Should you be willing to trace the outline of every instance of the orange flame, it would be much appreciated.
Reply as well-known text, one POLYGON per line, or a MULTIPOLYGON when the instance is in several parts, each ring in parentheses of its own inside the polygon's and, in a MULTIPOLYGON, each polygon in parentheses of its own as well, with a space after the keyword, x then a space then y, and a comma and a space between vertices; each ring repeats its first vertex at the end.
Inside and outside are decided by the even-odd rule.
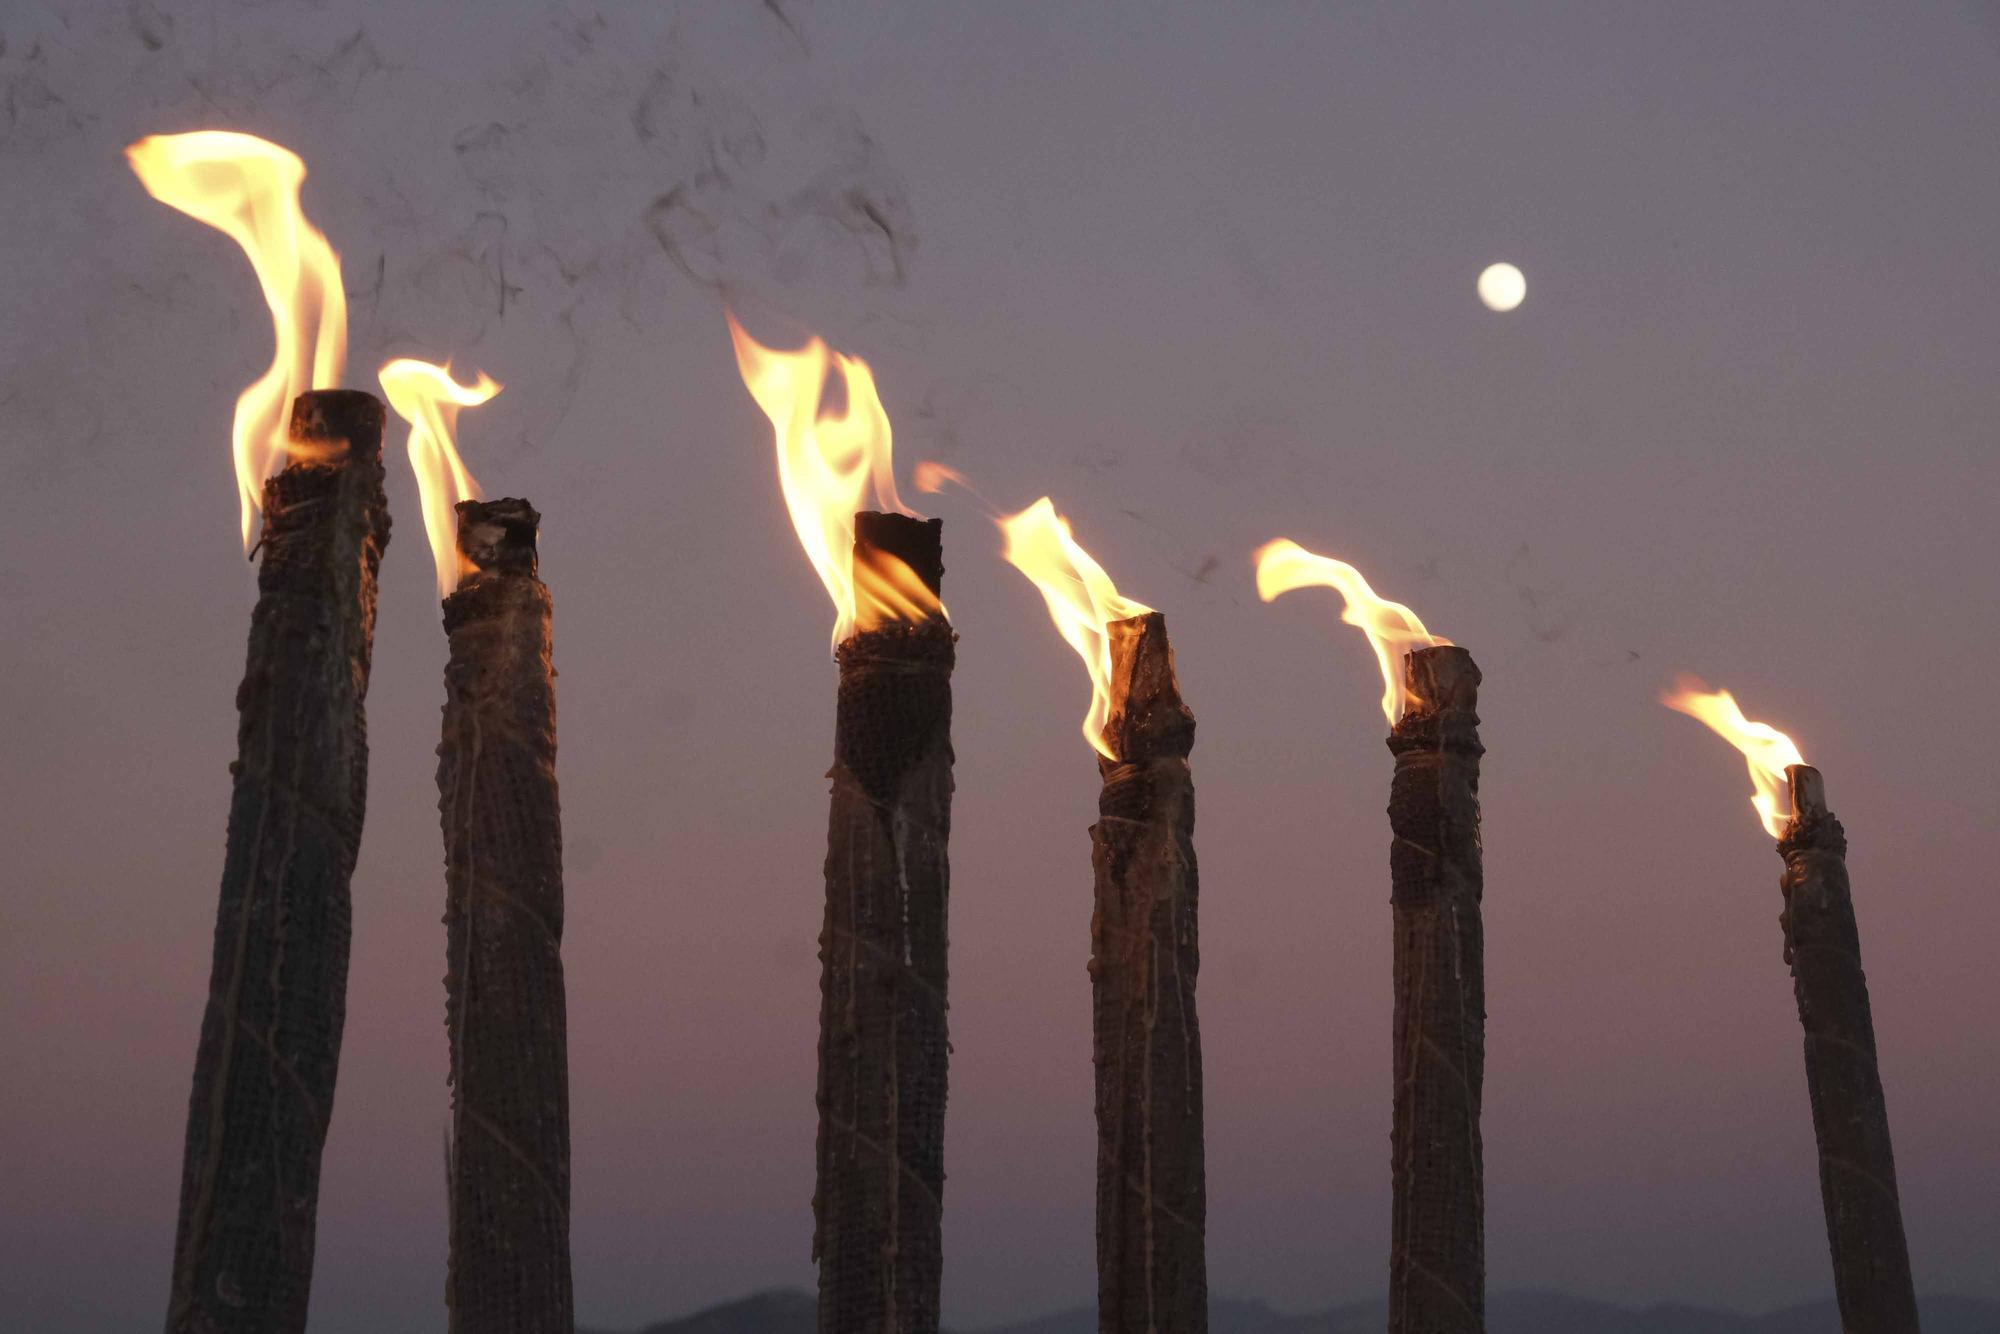
POLYGON ((346 308, 338 258, 325 237, 304 218, 299 195, 306 167, 293 152, 253 136, 221 130, 147 137, 127 147, 128 162, 152 197, 229 234, 250 258, 273 319, 276 346, 272 366, 238 398, 232 431, 243 540, 249 550, 252 512, 262 507, 262 484, 290 452, 286 415, 295 396, 309 388, 332 388, 341 376, 346 350, 346 308))
POLYGON ((741 378, 774 428, 780 483, 797 535, 834 603, 837 614, 832 639, 835 648, 858 630, 867 630, 891 620, 918 620, 945 611, 938 599, 904 563, 884 553, 857 572, 852 559, 855 512, 867 507, 872 493, 874 509, 913 515, 897 495, 892 463, 890 423, 867 363, 832 350, 816 336, 794 352, 761 346, 726 312, 741 378), (821 407, 829 372, 837 368, 845 387, 845 406, 837 413, 821 407))
POLYGON ((436 567, 440 597, 448 597, 471 567, 457 546, 455 505, 458 501, 479 498, 480 490, 456 451, 454 436, 457 414, 462 407, 476 406, 490 400, 503 387, 482 372, 472 386, 454 382, 447 368, 405 357, 383 365, 378 375, 387 401, 411 426, 407 449, 419 486, 423 515, 436 567))
POLYGON ((1384 682, 1382 709, 1392 726, 1408 707, 1423 703, 1408 690, 1400 668, 1400 656, 1412 647, 1448 646, 1452 641, 1429 633, 1415 613, 1405 605, 1380 598, 1357 569, 1341 561, 1311 553, 1289 539, 1278 538, 1256 552, 1258 593, 1268 603, 1283 593, 1307 586, 1334 587, 1345 599, 1341 620, 1364 631, 1376 656, 1384 682))
POLYGON ((1074 540, 1068 523, 1057 514, 1049 497, 1043 497, 1024 511, 998 521, 1006 538, 1005 558, 1023 572, 1041 591, 1059 632, 1083 660, 1091 682, 1092 699, 1082 727, 1085 738, 1104 757, 1117 760, 1104 735, 1109 719, 1111 660, 1108 624, 1148 614, 1153 609, 1121 596, 1103 568, 1074 540))
POLYGON ((913 473, 913 483, 919 491, 928 494, 939 494, 947 483, 955 484, 968 490, 972 489, 970 482, 959 472, 943 464, 930 460, 919 461, 913 473))
POLYGON ((1754 788, 1752 803, 1766 831, 1774 838, 1782 838, 1789 813, 1779 813, 1780 793, 1790 805, 1785 768, 1805 763, 1792 738, 1766 724, 1748 720, 1728 690, 1709 691, 1697 677, 1682 676, 1672 690, 1661 695, 1662 704, 1700 720, 1744 754, 1754 788))

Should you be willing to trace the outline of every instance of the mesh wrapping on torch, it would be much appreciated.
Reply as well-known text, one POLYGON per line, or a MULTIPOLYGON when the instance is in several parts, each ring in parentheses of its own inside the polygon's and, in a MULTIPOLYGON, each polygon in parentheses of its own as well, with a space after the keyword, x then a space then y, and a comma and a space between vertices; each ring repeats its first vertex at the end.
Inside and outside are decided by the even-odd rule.
POLYGON ((359 851, 365 808, 367 749, 364 701, 370 675, 379 561, 390 536, 380 449, 384 406, 369 394, 316 390, 297 397, 288 428, 300 458, 266 482, 258 586, 243 682, 238 690, 239 732, 209 993, 200 1033, 190 1103, 167 1329, 170 1334, 293 1334, 304 1329, 313 1264, 318 1182, 338 1071, 351 933, 350 877, 359 851))
POLYGON ((1479 797, 1478 668, 1464 648, 1440 646, 1416 649, 1406 656, 1406 679, 1413 702, 1387 739, 1396 762, 1390 802, 1394 965, 1392 1186, 1392 1241, 1388 1328, 1392 1334, 1476 1334, 1484 1328, 1483 1171, 1480 1125, 1484 1051, 1482 864, 1479 797))
POLYGON ((1794 814, 1777 846, 1786 866, 1781 880, 1785 958, 1793 974, 1819 1162, 1821 1192, 1843 1329, 1848 1334, 1916 1334, 1918 1316, 1897 1188, 1885 1098, 1879 1074, 1870 1003, 1861 962, 1858 929, 1845 861, 1846 839, 1840 821, 1827 809, 1821 775, 1809 765, 1787 768, 1794 814))
POLYGON ((565 988, 560 949, 564 915, 550 594, 537 575, 537 512, 524 500, 461 501, 458 547, 470 567, 442 607, 450 647, 438 775, 447 882, 447 1019, 453 1104, 448 1164, 450 1246, 446 1298, 454 1334, 568 1334, 575 1327, 569 1239, 570 1157, 565 988))
POLYGON ((1097 1124, 1097 1245, 1099 1329, 1107 1334, 1199 1334, 1207 1328, 1202 1064, 1196 1009, 1198 872, 1192 839, 1195 811, 1189 761, 1196 722, 1180 698, 1164 615, 1152 613, 1108 625, 1112 667, 1107 741, 1120 759, 1098 759, 1103 782, 1098 821, 1091 829, 1094 894, 1092 930, 1093 1049, 1097 1124))
MULTIPOLYGON (((947 849, 952 789, 951 688, 956 636, 941 614, 916 623, 894 622, 858 632, 838 647, 839 683, 820 955, 822 971, 814 1253, 819 1269, 818 1328, 828 1334, 935 1334, 939 1319, 944 1118, 947 1080, 947 849)), ((853 558, 857 572, 874 564, 874 551, 898 558, 935 594, 942 584, 941 524, 899 514, 857 513, 853 558)))

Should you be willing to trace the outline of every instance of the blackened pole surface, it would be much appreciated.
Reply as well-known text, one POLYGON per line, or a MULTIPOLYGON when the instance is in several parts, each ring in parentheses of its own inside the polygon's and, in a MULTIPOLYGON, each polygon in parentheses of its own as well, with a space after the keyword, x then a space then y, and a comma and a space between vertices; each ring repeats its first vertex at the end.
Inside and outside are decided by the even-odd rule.
POLYGON ((297 460, 266 483, 258 583, 244 677, 238 692, 239 734, 209 992, 198 1047, 188 1121, 167 1328, 170 1334, 294 1334, 305 1327, 313 1263, 318 1181, 338 1070, 351 932, 350 880, 362 834, 367 772, 364 702, 370 671, 379 560, 390 535, 380 450, 383 404, 361 391, 313 391, 294 402, 289 428, 297 460))
MULTIPOLYGON (((822 982, 814 1252, 819 1272, 818 1328, 828 1334, 933 1334, 938 1329, 947 1051, 946 983, 949 815, 953 785, 950 731, 955 634, 940 614, 914 624, 898 622, 860 631, 838 647, 839 682, 821 954, 822 982)), ((942 577, 940 523, 893 514, 857 514, 853 560, 857 571, 879 564, 878 552, 902 560, 934 594, 942 577)))
POLYGON ((450 646, 438 774, 447 881, 447 1010, 453 1103, 448 1172, 450 1247, 445 1299, 453 1334, 570 1334, 574 1327, 569 1231, 570 1157, 565 988, 560 949, 564 913, 550 594, 537 575, 537 513, 525 500, 503 499, 460 503, 458 546, 469 567, 442 608, 450 646))
POLYGON ((1119 759, 1101 759, 1100 819, 1091 829, 1094 894, 1091 962, 1097 1154, 1098 1327, 1103 1334, 1202 1334, 1207 1328, 1202 1062, 1196 1010, 1198 872, 1192 838, 1195 812, 1189 760, 1196 723, 1181 700, 1164 615, 1153 613, 1109 625, 1111 676, 1107 742, 1119 759))
POLYGON ((1858 929, 1845 861, 1846 841, 1841 822, 1827 809, 1820 772, 1802 764, 1787 769, 1794 813, 1777 847, 1786 864, 1783 876, 1785 957, 1793 973, 1819 1163, 1822 1198, 1844 1334, 1916 1334, 1918 1316, 1897 1188, 1884 1091, 1880 1079, 1869 997, 1861 962, 1858 929))
POLYGON ((1392 1334, 1474 1334, 1484 1328, 1483 1171, 1480 1124, 1484 1049, 1483 941, 1477 695, 1482 675, 1464 648, 1442 646, 1414 650, 1405 659, 1411 705, 1388 737, 1396 763, 1390 802, 1394 964, 1392 1186, 1392 1244, 1388 1327, 1392 1334))

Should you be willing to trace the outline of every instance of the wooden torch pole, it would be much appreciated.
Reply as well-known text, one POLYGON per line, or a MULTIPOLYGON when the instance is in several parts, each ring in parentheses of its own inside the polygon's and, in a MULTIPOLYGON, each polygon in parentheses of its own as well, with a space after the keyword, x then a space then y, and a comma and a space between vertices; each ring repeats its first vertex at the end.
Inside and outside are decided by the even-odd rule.
POLYGON ((1392 1244, 1388 1327, 1391 1334, 1477 1334, 1484 1329, 1483 1170, 1480 1125, 1484 1051, 1482 884, 1477 696, 1481 675, 1469 653, 1455 645, 1418 648, 1405 657, 1409 708, 1393 726, 1388 742, 1396 763, 1390 803, 1394 932, 1394 1067, 1392 1244))
POLYGON ((1793 974, 1818 1155, 1822 1198, 1844 1334, 1918 1334, 1918 1314, 1898 1194, 1885 1097, 1879 1073, 1872 1017, 1847 869, 1845 830, 1827 807, 1822 776, 1813 766, 1797 765, 1786 768, 1794 813, 1777 847, 1786 864, 1782 879, 1785 958, 1793 974))
POLYGON ((1195 812, 1189 760, 1196 723, 1181 699, 1163 615, 1155 612, 1108 625, 1111 665, 1106 741, 1119 759, 1101 758, 1100 820, 1091 828, 1094 892, 1091 963, 1097 1124, 1097 1241, 1100 1334, 1204 1334, 1207 1328, 1202 1062, 1196 1010, 1198 872, 1192 838, 1195 812))
POLYGON ((296 1334, 305 1327, 312 1272, 320 1165, 337 1079, 351 934, 350 880, 361 840, 366 794, 367 745, 364 703, 370 672, 379 562, 390 535, 381 459, 382 403, 363 391, 316 390, 297 397, 288 425, 296 459, 265 484, 257 602, 252 619, 245 676, 238 691, 239 735, 208 998, 200 1032, 188 1118, 167 1334, 296 1334))
MULTIPOLYGON (((947 965, 948 847, 953 757, 950 739, 955 634, 941 613, 916 622, 893 621, 857 632, 838 647, 839 683, 820 955, 822 966, 814 1252, 819 1276, 818 1328, 825 1334, 936 1334, 939 1320, 944 1117, 947 1075, 947 965)), ((900 561, 935 595, 942 585, 941 522, 865 511, 856 515, 852 561, 858 577, 888 556, 900 561)))
POLYGON ((560 947, 564 915, 550 593, 537 574, 538 513, 523 499, 459 502, 458 546, 466 571, 442 608, 450 648, 437 779, 447 872, 447 1010, 453 1102, 448 1167, 450 1245, 445 1299, 453 1334, 570 1334, 574 1327, 569 1231, 570 1158, 565 989, 560 947))

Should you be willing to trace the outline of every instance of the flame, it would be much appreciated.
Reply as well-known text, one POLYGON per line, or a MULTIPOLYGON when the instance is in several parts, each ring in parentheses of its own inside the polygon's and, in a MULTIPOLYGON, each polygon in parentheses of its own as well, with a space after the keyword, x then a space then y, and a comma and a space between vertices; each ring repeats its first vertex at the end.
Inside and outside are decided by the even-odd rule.
POLYGON ((882 511, 915 515, 899 500, 893 475, 890 423, 867 363, 832 350, 817 336, 795 351, 776 350, 759 344, 726 312, 739 370, 747 389, 774 426, 780 483, 797 535, 834 603, 837 614, 832 639, 835 648, 857 630, 868 630, 889 620, 919 620, 944 611, 941 602, 903 562, 882 552, 857 573, 853 561, 854 514, 870 505, 882 511), (831 370, 838 369, 845 387, 845 405, 838 413, 822 408, 821 400, 831 370))
POLYGON ((251 260, 273 320, 276 347, 271 367, 238 398, 232 431, 243 540, 249 550, 252 513, 262 507, 262 484, 290 452, 286 415, 295 396, 308 389, 334 387, 342 372, 346 349, 346 309, 338 256, 303 214, 299 194, 306 172, 303 162, 289 150, 253 136, 221 130, 142 138, 125 150, 131 166, 151 196, 230 235, 251 260))
POLYGON ((1108 624, 1148 614, 1153 609, 1121 596, 1103 568, 1074 541, 1068 523, 1057 514, 1049 497, 1043 497, 1024 511, 998 521, 1006 538, 1005 558, 1023 572, 1041 590, 1059 632, 1081 657, 1091 680, 1092 700, 1081 730, 1088 741, 1105 758, 1116 759, 1104 735, 1109 716, 1111 660, 1108 624))
POLYGON ((1307 586, 1329 586, 1340 592, 1345 601, 1341 620, 1364 631, 1376 656, 1384 682, 1382 709, 1392 726, 1408 707, 1423 703, 1410 692, 1400 670, 1400 658, 1409 648, 1447 646, 1452 641, 1429 633, 1415 613, 1405 605, 1380 598, 1357 569, 1341 561, 1311 553, 1290 540, 1280 538, 1267 544, 1256 553, 1258 593, 1267 603, 1283 593, 1307 586))
POLYGON ((858 562, 853 570, 856 601, 856 628, 868 630, 893 622, 917 623, 942 610, 940 601, 910 566, 890 553, 870 548, 854 557, 858 562))
POLYGON ((1789 813, 1779 814, 1780 793, 1790 802, 1785 768, 1805 763, 1792 738, 1766 724, 1748 720, 1728 690, 1709 691, 1698 678, 1684 676, 1661 699, 1662 704, 1702 721, 1744 754, 1754 788, 1752 803, 1766 831, 1774 838, 1782 838, 1789 813))
POLYGON ((471 567, 458 547, 455 507, 459 500, 479 498, 480 490, 455 449, 454 432, 459 408, 480 405, 497 394, 502 386, 482 372, 472 386, 455 383, 446 368, 406 357, 383 365, 378 375, 387 401, 411 426, 407 449, 419 486, 424 519, 437 573, 440 597, 448 597, 471 567))
POLYGON ((939 494, 946 484, 955 484, 968 490, 972 489, 970 482, 959 472, 943 464, 930 460, 919 461, 913 473, 913 483, 919 491, 928 494, 939 494))

